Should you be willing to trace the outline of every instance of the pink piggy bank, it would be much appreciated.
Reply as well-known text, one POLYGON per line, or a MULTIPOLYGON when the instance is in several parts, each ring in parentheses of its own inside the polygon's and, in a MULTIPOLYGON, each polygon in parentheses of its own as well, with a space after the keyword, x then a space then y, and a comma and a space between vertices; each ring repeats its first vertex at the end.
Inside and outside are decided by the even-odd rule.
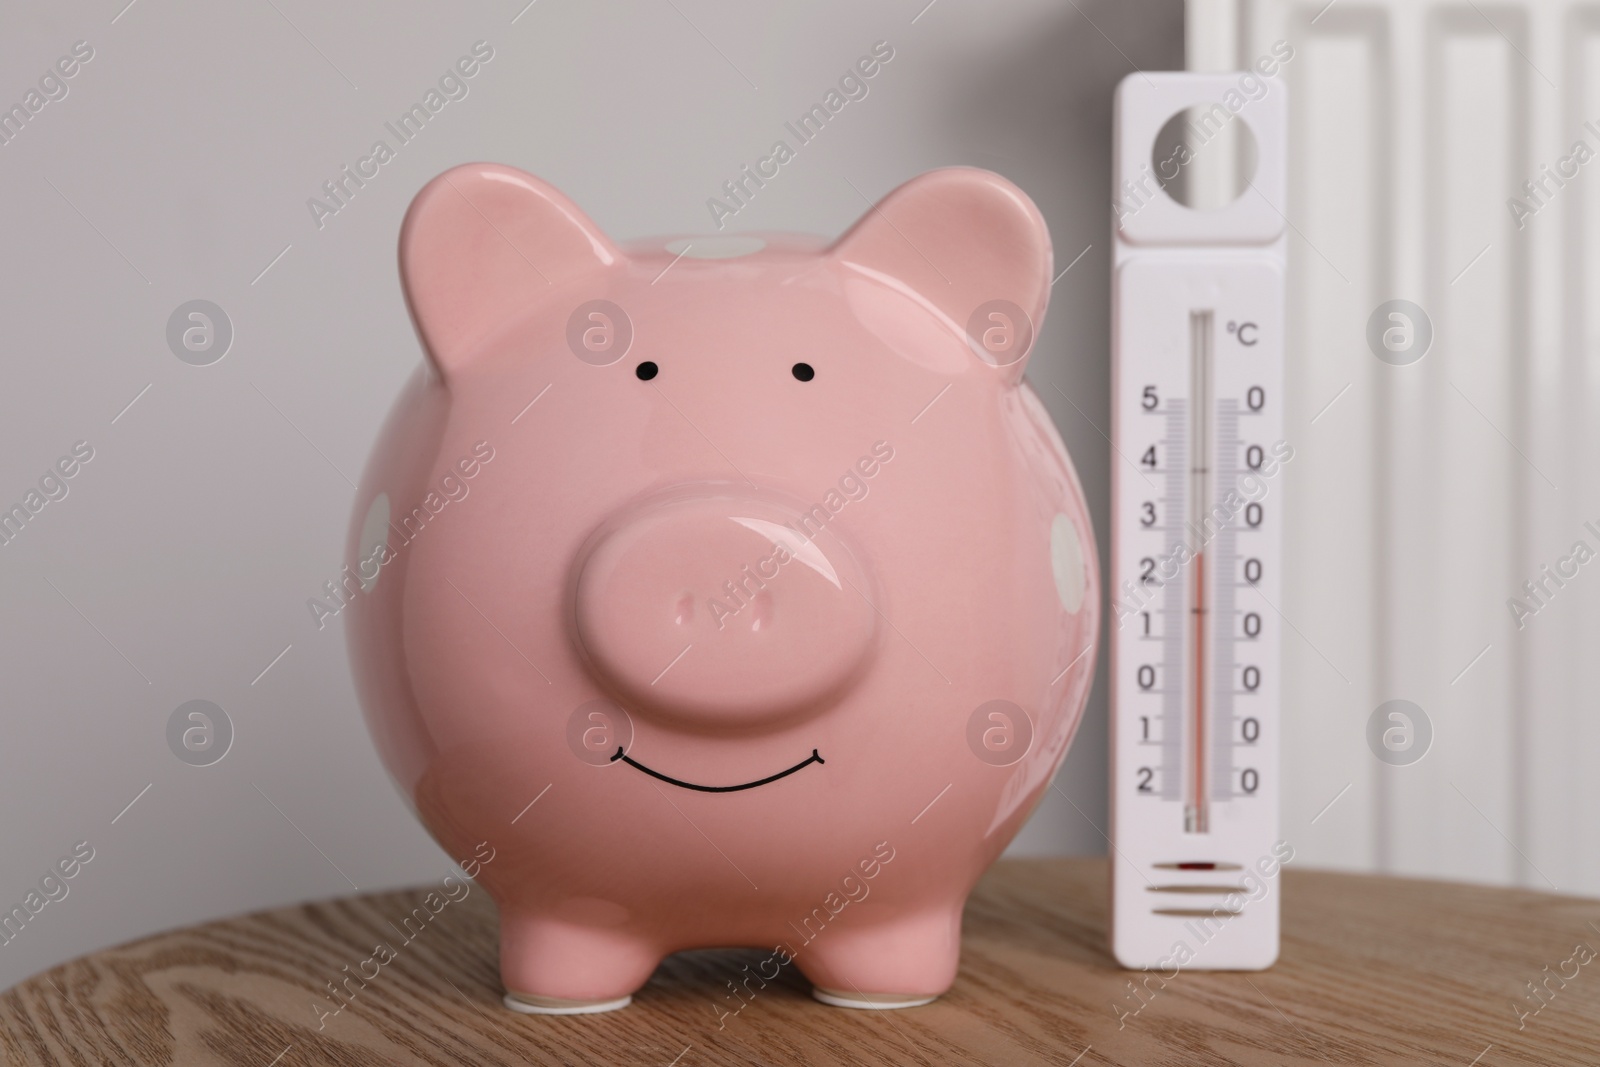
POLYGON ((772 954, 735 974, 723 1019, 792 963, 827 1004, 880 1008, 925 1004, 953 985, 966 895, 1041 799, 1075 732, 1091 682, 1099 623, 1097 562, 1083 494, 1061 441, 1022 372, 1050 293, 1052 256, 1046 225, 1030 199, 999 176, 966 167, 933 171, 898 187, 834 243, 789 235, 690 237, 617 245, 556 189, 517 169, 476 163, 441 174, 412 203, 399 240, 403 287, 428 360, 397 402, 366 470, 347 547, 344 603, 359 694, 382 758, 430 832, 498 902, 506 1006, 527 1012, 572 1013, 622 1008, 668 953, 707 946, 753 946, 772 954))

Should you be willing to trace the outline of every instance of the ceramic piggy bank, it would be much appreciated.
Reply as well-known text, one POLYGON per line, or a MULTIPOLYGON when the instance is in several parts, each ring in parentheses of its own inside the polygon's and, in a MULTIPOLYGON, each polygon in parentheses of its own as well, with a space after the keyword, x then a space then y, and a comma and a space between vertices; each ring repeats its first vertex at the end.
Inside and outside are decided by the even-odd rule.
POLYGON ((1100 597, 1091 527, 1073 465, 1022 371, 1050 292, 1052 255, 1045 223, 1030 199, 997 175, 967 168, 932 171, 894 190, 835 242, 788 235, 689 237, 617 244, 556 189, 514 168, 470 164, 442 174, 414 199, 400 237, 402 284, 428 359, 392 412, 364 476, 347 550, 346 617, 360 696, 382 758, 429 831, 497 901, 506 1005, 527 1012, 571 1013, 622 1008, 667 954, 696 947, 753 946, 771 955, 730 975, 729 1013, 792 965, 830 1005, 910 1007, 943 994, 956 978, 964 899, 1039 801, 1075 734, 1094 666, 1100 597))

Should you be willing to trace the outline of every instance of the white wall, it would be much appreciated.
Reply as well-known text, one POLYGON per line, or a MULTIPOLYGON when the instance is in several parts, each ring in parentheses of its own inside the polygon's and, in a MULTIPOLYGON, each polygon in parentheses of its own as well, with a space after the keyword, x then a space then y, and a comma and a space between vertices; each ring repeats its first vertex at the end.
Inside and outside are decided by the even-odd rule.
POLYGON ((1283 609, 1295 629, 1287 647, 1285 831, 1307 862, 1600 894, 1600 721, 1593 713, 1600 614, 1600 565, 1584 565, 1520 625, 1507 605, 1539 571, 1569 555, 1578 540, 1600 552, 1596 469, 1600 286, 1596 162, 1536 202, 1518 188, 1584 142, 1600 156, 1600 17, 1594 8, 1552 1, 1470 5, 1409 0, 1360 3, 1200 0, 1190 3, 1190 63, 1204 69, 1234 69, 1286 38, 1298 52, 1284 72, 1291 89, 1290 437, 1298 450, 1288 486, 1290 571, 1283 609), (1433 324, 1433 346, 1420 361, 1398 367, 1376 359, 1364 336, 1373 309, 1396 297, 1420 304, 1433 324), (1432 749, 1409 766, 1379 762, 1366 740, 1367 721, 1381 702, 1411 700, 1432 725, 1432 749), (1539 209, 1519 223, 1509 198, 1539 209))
MULTIPOLYGON (((6 682, 0 780, 0 905, 16 903, 76 841, 88 840, 96 856, 0 955, 0 988, 53 962, 143 933, 291 901, 432 879, 445 860, 414 822, 380 768, 357 713, 338 625, 318 633, 304 604, 337 569, 355 478, 390 400, 420 357, 397 290, 396 229, 411 195, 434 173, 466 159, 503 160, 553 180, 618 238, 708 228, 707 199, 878 39, 897 52, 870 89, 735 220, 735 228, 839 232, 894 184, 930 167, 963 162, 998 169, 1031 192, 1051 224, 1061 267, 1092 246, 1059 284, 1030 372, 1082 472, 1104 546, 1107 497, 1107 246, 1111 86, 1133 66, 1170 70, 1183 62, 1178 0, 1017 0, 1000 9, 971 0, 756 5, 697 0, 590 5, 563 0, 333 6, 290 0, 229 4, 144 0, 47 6, 10 0, 0 8, 0 104, 15 102, 79 39, 95 55, 0 153, 4 363, 0 371, 0 504, 10 506, 79 439, 95 456, 0 555, 0 669, 6 682), (480 38, 496 57, 348 206, 317 229, 305 203, 480 38), (188 767, 169 751, 165 733, 173 709, 197 697, 223 706, 237 733, 227 757, 212 767, 188 767), (219 304, 237 332, 227 357, 207 368, 184 365, 167 349, 166 322, 177 305, 199 297, 219 304)), ((1101 688, 1059 783, 1016 846, 1027 852, 1099 851, 1106 809, 1104 703, 1101 688)))

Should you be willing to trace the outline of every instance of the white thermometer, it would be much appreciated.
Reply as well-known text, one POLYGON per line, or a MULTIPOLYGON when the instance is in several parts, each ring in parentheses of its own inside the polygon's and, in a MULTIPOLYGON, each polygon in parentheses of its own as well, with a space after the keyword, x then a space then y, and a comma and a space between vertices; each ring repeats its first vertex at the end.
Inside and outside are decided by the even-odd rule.
POLYGON ((1293 452, 1283 439, 1286 95, 1282 81, 1235 74, 1135 73, 1117 89, 1114 122, 1113 343, 1112 948, 1123 966, 1156 969, 1260 969, 1276 960, 1279 943, 1279 866, 1287 857, 1278 844, 1282 526, 1282 467, 1293 452))

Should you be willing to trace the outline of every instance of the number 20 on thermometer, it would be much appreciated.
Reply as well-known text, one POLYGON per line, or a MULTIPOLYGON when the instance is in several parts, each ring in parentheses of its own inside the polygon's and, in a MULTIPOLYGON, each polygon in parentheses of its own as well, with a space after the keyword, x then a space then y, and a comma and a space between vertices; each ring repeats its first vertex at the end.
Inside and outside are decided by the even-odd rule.
POLYGON ((1279 79, 1254 100, 1237 93, 1238 74, 1132 74, 1117 90, 1114 159, 1113 393, 1112 948, 1121 964, 1138 968, 1257 969, 1277 959, 1279 933, 1276 873, 1279 782, 1282 466, 1293 453, 1283 438, 1284 144, 1287 93, 1279 79))

